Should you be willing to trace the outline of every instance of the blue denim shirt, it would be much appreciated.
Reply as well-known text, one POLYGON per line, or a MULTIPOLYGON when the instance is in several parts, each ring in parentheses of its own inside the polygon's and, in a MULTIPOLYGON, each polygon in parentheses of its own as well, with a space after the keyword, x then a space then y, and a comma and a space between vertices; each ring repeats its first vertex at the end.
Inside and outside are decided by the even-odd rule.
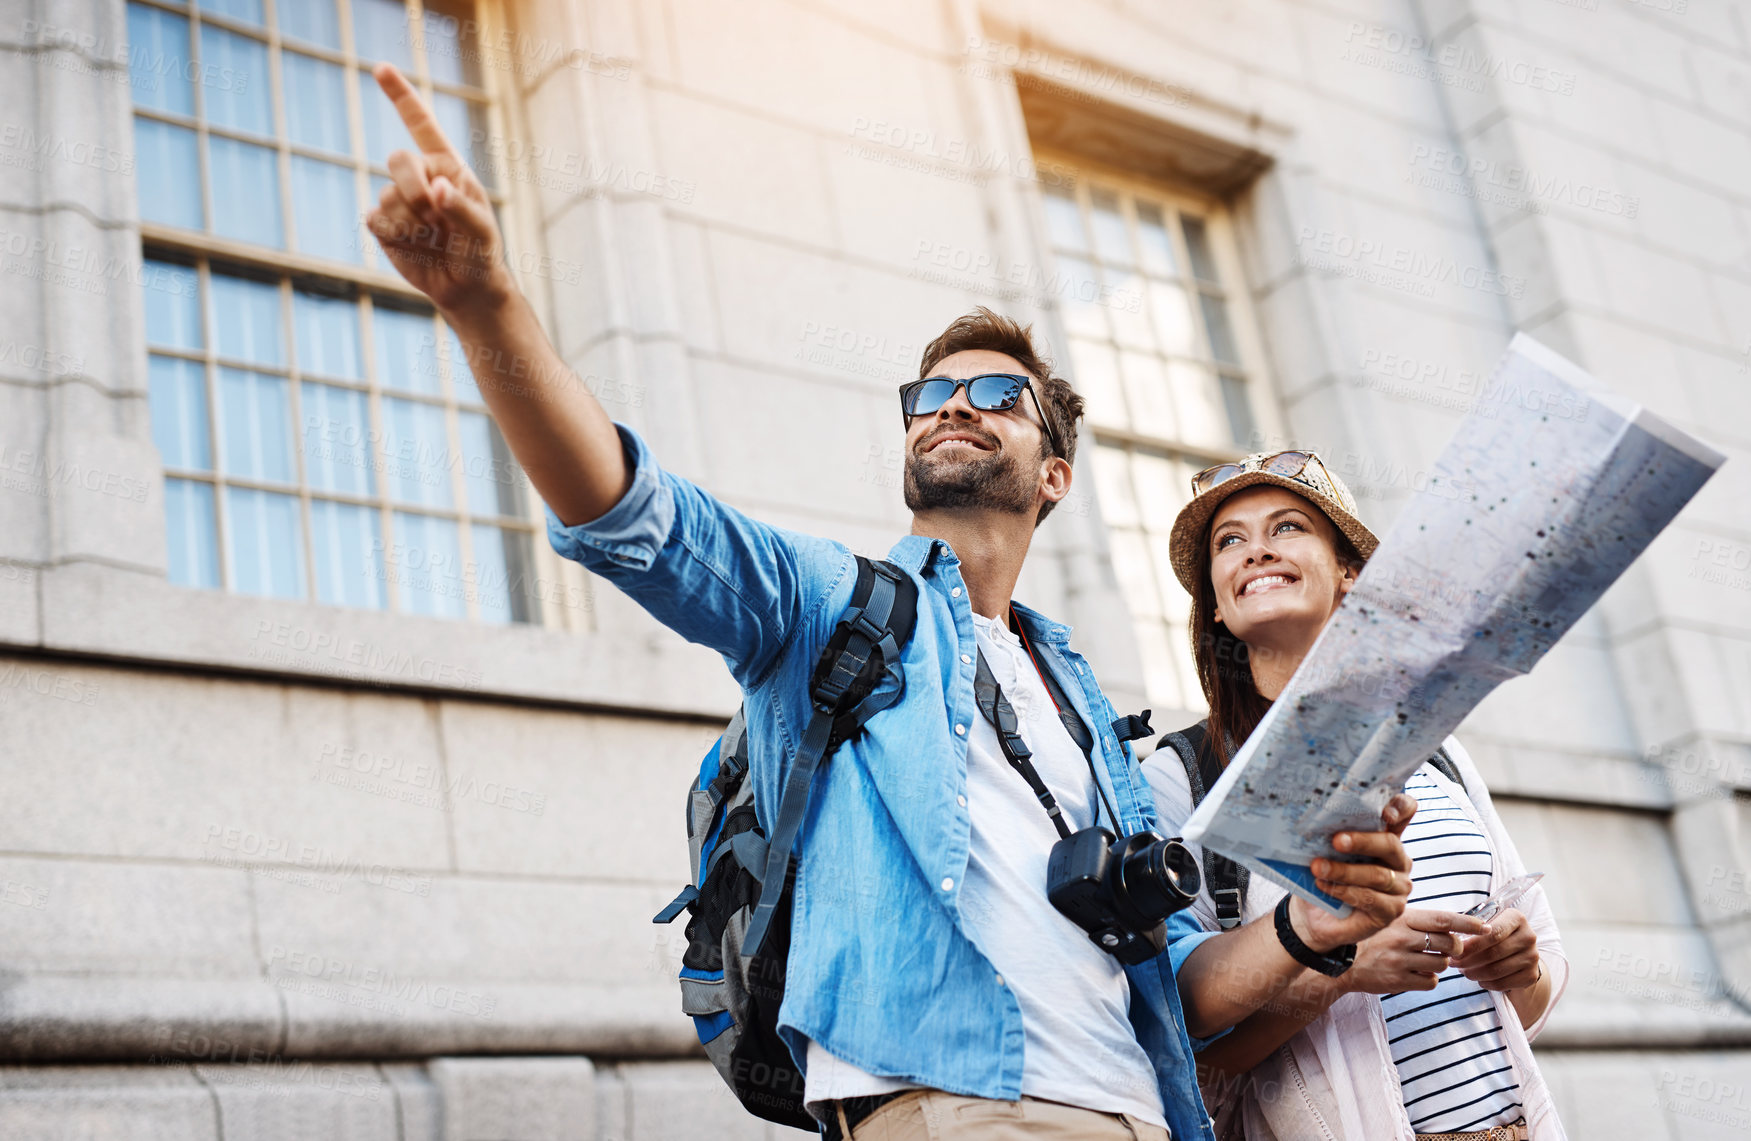
MULTIPOLYGON (((955 1093, 1015 1101, 1022 1091, 1024 1035, 1019 1006, 969 933, 958 906, 969 857, 966 740, 978 712, 973 697, 975 634, 959 561, 944 542, 909 535, 888 556, 920 584, 918 625, 903 654, 904 696, 825 762, 800 836, 785 998, 779 1029, 801 1071, 809 1038, 858 1068, 955 1093)), ((844 544, 764 525, 723 504, 696 486, 659 469, 642 439, 622 425, 619 432, 634 474, 631 489, 607 515, 569 528, 548 512, 553 548, 620 588, 669 628, 719 652, 743 690, 757 805, 773 808, 809 715, 808 678, 852 592, 856 560, 844 544)), ((1184 1026, 1174 973, 1207 934, 1187 910, 1168 919, 1169 950, 1150 962, 1125 968, 1131 985, 1130 1020, 1157 1073, 1167 1120, 1175 1139, 1213 1138, 1195 1079, 1193 1048, 1184 1026)), ((1069 629, 1017 605, 1035 648, 1061 680, 1085 723, 1098 728, 1104 785, 1127 832, 1157 825, 1153 796, 1131 752, 1110 731, 1115 715, 1083 659, 1069 649, 1069 629)))

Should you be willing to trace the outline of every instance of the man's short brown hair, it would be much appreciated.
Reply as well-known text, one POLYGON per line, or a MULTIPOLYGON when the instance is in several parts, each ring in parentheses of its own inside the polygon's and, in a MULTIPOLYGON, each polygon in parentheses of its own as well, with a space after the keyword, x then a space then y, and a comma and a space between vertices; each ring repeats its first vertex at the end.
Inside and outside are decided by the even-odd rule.
MULTIPOLYGON (((1046 416, 1058 444, 1058 454, 1073 465, 1077 442, 1077 424, 1084 412, 1085 401, 1067 380, 1055 374, 1053 361, 1037 352, 1031 337, 1032 328, 981 305, 956 319, 924 349, 918 378, 926 378, 946 358, 962 351, 985 350, 1003 353, 1015 359, 1034 379, 1041 412, 1046 416)), ((1043 520, 1057 504, 1050 502, 1043 503, 1036 523, 1043 520)), ((1051 454, 1051 440, 1042 432, 1042 454, 1051 454)))

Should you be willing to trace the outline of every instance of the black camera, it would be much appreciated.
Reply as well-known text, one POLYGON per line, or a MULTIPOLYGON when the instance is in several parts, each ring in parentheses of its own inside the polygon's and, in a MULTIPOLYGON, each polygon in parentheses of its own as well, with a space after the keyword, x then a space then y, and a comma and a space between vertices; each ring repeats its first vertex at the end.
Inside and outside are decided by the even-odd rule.
POLYGON ((1165 918, 1193 903, 1202 882, 1197 862, 1179 840, 1169 840, 1148 829, 1119 839, 1104 828, 1089 826, 1057 841, 1050 854, 1047 875, 1047 896, 1054 907, 1086 931, 1095 944, 1129 965, 1147 961, 1166 948, 1165 918))

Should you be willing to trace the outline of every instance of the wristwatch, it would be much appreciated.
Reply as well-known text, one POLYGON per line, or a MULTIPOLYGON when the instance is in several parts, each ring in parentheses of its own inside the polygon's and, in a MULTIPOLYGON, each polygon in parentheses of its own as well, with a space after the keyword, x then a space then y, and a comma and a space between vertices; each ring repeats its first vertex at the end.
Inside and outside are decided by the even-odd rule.
POLYGON ((1294 932, 1290 918, 1290 896, 1285 895, 1274 911, 1274 923, 1277 936, 1284 949, 1300 964, 1329 977, 1339 977, 1353 965, 1357 948, 1355 944, 1342 945, 1322 954, 1309 948, 1294 932))

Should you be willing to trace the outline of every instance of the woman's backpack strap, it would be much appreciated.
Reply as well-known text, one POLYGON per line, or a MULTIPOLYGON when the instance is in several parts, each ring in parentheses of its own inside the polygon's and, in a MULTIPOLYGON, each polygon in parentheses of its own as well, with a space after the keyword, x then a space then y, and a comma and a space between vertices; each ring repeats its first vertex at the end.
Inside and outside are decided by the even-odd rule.
MULTIPOLYGON (((1182 730, 1164 735, 1157 747, 1172 747, 1185 768, 1194 808, 1200 803, 1221 776, 1222 768, 1220 760, 1209 746, 1207 722, 1201 721, 1182 730)), ((1244 866, 1205 848, 1203 854, 1205 881, 1215 906, 1218 923, 1225 931, 1240 925, 1249 873, 1244 866)))
POLYGON ((1437 749, 1436 753, 1430 757, 1428 763, 1444 776, 1454 783, 1458 784, 1462 790, 1467 790, 1463 776, 1456 763, 1448 753, 1443 745, 1437 749))

